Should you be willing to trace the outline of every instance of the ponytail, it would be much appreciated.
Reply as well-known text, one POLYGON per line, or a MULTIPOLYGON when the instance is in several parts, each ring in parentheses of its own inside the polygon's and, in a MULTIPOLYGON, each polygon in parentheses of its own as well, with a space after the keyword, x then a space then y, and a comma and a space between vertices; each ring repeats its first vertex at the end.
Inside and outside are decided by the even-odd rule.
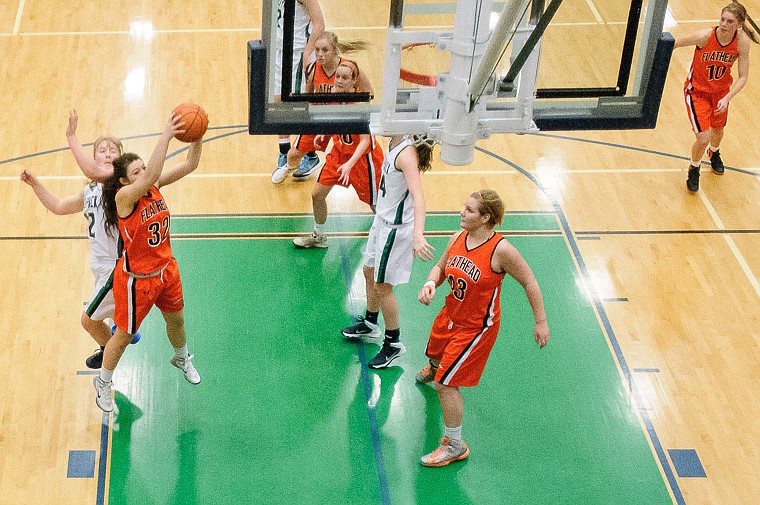
POLYGON ((345 53, 351 53, 363 50, 367 50, 370 44, 362 40, 358 40, 340 41, 335 33, 330 31, 323 31, 317 38, 317 40, 321 39, 325 39, 329 41, 335 53, 338 55, 345 53))
POLYGON ((127 177, 127 168, 131 163, 140 157, 134 153, 125 153, 113 161, 113 174, 103 183, 102 200, 105 218, 105 228, 108 236, 114 238, 114 230, 118 230, 118 215, 115 198, 117 191, 125 185, 120 180, 127 177))
POLYGON ((742 26, 742 29, 752 42, 760 45, 760 40, 755 32, 747 26, 747 21, 753 22, 747 13, 746 9, 742 4, 735 0, 732 3, 723 8, 722 13, 727 11, 733 14, 742 26))

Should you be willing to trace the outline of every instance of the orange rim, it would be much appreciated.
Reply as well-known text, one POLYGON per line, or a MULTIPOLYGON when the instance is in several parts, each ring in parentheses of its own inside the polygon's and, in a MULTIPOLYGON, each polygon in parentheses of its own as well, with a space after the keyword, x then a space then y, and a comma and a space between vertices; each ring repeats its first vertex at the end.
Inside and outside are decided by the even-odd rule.
MULTIPOLYGON (((404 68, 401 68, 399 78, 404 81, 414 84, 431 87, 435 87, 437 84, 437 76, 435 75, 421 74, 410 71, 404 68)), ((409 50, 419 46, 436 46, 432 43, 413 43, 409 44, 402 45, 402 50, 409 50)))

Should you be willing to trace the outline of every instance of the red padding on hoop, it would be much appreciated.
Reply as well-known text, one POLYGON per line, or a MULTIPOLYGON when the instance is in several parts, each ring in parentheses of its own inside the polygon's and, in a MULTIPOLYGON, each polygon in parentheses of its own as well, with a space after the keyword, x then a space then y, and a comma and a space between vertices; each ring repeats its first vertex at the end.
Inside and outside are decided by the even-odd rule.
POLYGON ((409 71, 405 69, 401 68, 400 71, 400 79, 407 82, 424 86, 433 87, 437 86, 437 76, 419 74, 409 71))

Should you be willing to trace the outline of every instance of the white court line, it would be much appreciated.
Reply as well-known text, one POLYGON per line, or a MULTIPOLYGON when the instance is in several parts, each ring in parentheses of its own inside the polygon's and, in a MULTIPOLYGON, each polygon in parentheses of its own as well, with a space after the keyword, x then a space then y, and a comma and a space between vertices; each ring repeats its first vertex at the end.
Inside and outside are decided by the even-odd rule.
MULTIPOLYGON (((723 237, 746 276, 758 296, 760 297, 760 283, 736 245, 731 236, 727 234, 723 234, 723 237)), ((703 190, 699 191, 700 198, 714 221, 718 229, 726 230, 725 226, 720 218, 703 190)))
POLYGON ((13 28, 12 35, 18 35, 22 16, 25 2, 25 0, 20 0, 18 8, 16 17, 13 28))
POLYGON ((698 193, 702 201, 716 225, 718 229, 726 229, 724 224, 722 222, 710 201, 704 191, 699 191, 698 193))
POLYGON ((587 3, 593 14, 598 23, 603 23, 603 19, 600 14, 598 10, 594 4, 592 0, 587 0, 587 3))

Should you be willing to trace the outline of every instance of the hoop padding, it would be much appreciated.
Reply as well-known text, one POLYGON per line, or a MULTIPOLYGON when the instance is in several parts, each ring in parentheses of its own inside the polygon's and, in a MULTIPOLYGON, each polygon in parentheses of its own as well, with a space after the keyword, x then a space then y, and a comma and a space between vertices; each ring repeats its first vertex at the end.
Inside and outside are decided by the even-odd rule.
MULTIPOLYGON (((401 68, 399 78, 406 82, 423 86, 432 87, 437 87, 438 76, 416 73, 408 70, 404 68, 401 68)), ((410 50, 418 46, 434 46, 434 44, 424 43, 410 43, 402 46, 402 50, 410 50)))

